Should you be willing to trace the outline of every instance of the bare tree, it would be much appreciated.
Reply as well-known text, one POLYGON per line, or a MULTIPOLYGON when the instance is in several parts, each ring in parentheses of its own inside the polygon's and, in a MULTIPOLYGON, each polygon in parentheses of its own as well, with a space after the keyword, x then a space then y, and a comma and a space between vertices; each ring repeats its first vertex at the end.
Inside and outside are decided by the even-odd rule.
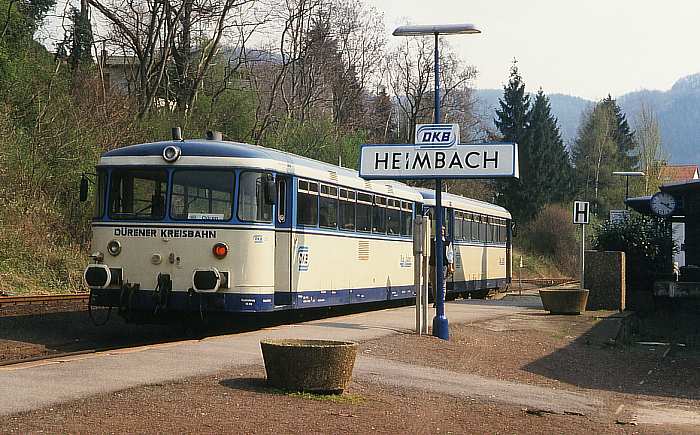
POLYGON ((372 82, 378 80, 380 72, 385 43, 383 17, 376 9, 367 7, 358 0, 335 0, 331 15, 332 33, 338 55, 339 64, 333 72, 331 83, 333 98, 333 120, 340 125, 364 123, 364 118, 359 120, 363 96, 372 82))
POLYGON ((636 118, 635 133, 636 138, 639 145, 640 161, 640 169, 645 173, 644 180, 644 195, 648 194, 651 181, 657 179, 662 161, 668 159, 663 150, 659 125, 656 117, 649 105, 643 102, 636 118))
POLYGON ((277 36, 276 42, 265 49, 266 54, 257 61, 247 63, 250 82, 257 98, 256 121, 251 135, 255 142, 259 142, 271 125, 279 120, 281 113, 283 118, 297 120, 303 122, 317 102, 323 98, 323 88, 319 86, 322 70, 322 64, 314 60, 314 51, 319 52, 326 32, 328 12, 330 3, 326 0, 276 0, 270 5, 272 9, 270 30, 277 36), (317 35, 310 35, 315 30, 317 35))
POLYGON ((406 119, 404 134, 405 140, 412 142, 415 126, 420 119, 425 119, 429 116, 431 105, 429 100, 431 95, 431 78, 433 74, 434 64, 431 43, 427 38, 412 37, 404 38, 400 46, 388 54, 386 71, 388 82, 400 110, 400 114, 406 119))
MULTIPOLYGON (((415 126, 418 122, 431 120, 434 107, 434 49, 432 39, 421 37, 410 37, 404 39, 399 47, 389 53, 386 59, 386 74, 389 85, 394 95, 401 117, 405 119, 404 140, 413 141, 415 126)), ((476 69, 460 60, 446 42, 440 41, 440 70, 441 92, 440 105, 446 121, 459 123, 465 132, 471 132, 479 123, 475 110, 476 101, 469 85, 477 73, 476 69)))
POLYGON ((136 94, 139 105, 139 116, 143 118, 152 108, 159 92, 165 94, 165 100, 169 105, 168 88, 163 84, 174 84, 176 108, 186 114, 191 110, 202 81, 212 63, 225 32, 232 28, 248 28, 251 32, 256 28, 255 23, 243 19, 246 9, 254 6, 255 0, 86 0, 108 20, 112 30, 112 42, 119 47, 124 54, 135 56, 133 67, 136 71, 136 94), (175 78, 169 78, 169 68, 174 65, 175 78))

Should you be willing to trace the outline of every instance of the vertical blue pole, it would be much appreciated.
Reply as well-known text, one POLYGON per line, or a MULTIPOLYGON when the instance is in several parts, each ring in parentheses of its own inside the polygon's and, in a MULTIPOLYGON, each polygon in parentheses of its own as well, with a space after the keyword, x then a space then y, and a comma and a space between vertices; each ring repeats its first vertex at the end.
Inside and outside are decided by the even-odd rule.
POLYGON ((435 33, 434 38, 435 36, 434 57, 435 90, 434 97, 434 123, 438 124, 441 122, 440 103, 440 90, 439 73, 440 75, 439 66, 439 48, 438 44, 439 40, 439 34, 435 33))
MULTIPOLYGON (((449 333, 448 320, 445 315, 443 285, 444 287, 443 260, 444 243, 442 239, 442 226, 445 225, 441 198, 442 194, 442 179, 436 179, 435 197, 436 203, 435 207, 436 217, 435 235, 436 239, 436 252, 432 254, 436 256, 436 265, 435 272, 437 276, 435 280, 436 286, 435 293, 436 297, 436 314, 433 320, 433 336, 446 340, 449 340, 449 333)), ((441 122, 440 107, 439 54, 439 34, 435 32, 434 65, 435 82, 434 111, 434 122, 437 124, 441 122)))

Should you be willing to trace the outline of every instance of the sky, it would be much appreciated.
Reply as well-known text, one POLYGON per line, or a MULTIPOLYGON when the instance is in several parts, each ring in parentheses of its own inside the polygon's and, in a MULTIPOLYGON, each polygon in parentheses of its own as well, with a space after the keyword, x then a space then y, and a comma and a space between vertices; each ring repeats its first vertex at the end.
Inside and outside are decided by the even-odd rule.
POLYGON ((473 23, 482 30, 483 34, 450 36, 450 43, 464 60, 475 66, 480 71, 475 83, 476 88, 501 88, 507 80, 511 63, 515 57, 528 90, 535 91, 540 87, 547 93, 564 93, 594 100, 603 98, 609 94, 616 97, 627 92, 643 89, 668 90, 678 78, 700 72, 700 2, 694 0, 431 0, 362 0, 383 13, 388 36, 396 26, 408 23, 421 24, 473 23))

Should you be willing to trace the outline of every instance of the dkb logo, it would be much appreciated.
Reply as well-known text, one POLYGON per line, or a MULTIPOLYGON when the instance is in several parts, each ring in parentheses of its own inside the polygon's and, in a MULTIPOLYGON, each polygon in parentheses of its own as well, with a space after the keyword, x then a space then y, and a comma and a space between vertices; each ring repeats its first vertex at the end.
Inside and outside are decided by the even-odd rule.
POLYGON ((416 126, 415 139, 415 144, 420 146, 418 148, 443 148, 450 147, 459 143, 459 129, 457 124, 420 124, 416 126))

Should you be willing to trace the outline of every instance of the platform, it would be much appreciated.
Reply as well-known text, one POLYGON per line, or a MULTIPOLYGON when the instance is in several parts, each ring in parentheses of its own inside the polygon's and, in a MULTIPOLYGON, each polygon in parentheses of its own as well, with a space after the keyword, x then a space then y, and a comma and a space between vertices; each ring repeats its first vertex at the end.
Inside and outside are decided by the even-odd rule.
MULTIPOLYGON (((265 338, 296 338, 364 341, 398 333, 412 333, 415 320, 415 308, 411 306, 322 319, 304 323, 273 327, 251 332, 133 348, 26 363, 16 366, 0 367, 0 415, 32 410, 97 394, 115 391, 137 386, 178 380, 190 377, 211 374, 238 366, 263 363, 258 341, 265 338)), ((521 311, 523 307, 498 304, 465 303, 461 301, 448 304, 447 313, 451 323, 464 323, 502 316, 521 311)))

